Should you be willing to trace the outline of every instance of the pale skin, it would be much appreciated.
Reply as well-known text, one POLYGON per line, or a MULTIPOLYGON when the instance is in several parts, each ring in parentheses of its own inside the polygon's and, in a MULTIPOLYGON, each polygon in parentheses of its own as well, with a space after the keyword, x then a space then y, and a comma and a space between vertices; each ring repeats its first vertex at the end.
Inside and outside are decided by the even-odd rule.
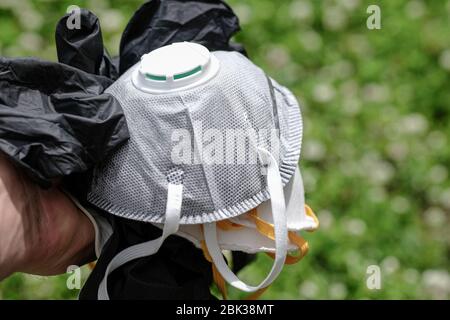
POLYGON ((45 191, 28 179, 19 168, 15 167, 5 155, 0 153, 0 281, 16 272, 21 272, 39 275, 52 275, 64 273, 69 265, 76 265, 80 266, 95 259, 94 248, 94 229, 90 221, 57 186, 45 191))

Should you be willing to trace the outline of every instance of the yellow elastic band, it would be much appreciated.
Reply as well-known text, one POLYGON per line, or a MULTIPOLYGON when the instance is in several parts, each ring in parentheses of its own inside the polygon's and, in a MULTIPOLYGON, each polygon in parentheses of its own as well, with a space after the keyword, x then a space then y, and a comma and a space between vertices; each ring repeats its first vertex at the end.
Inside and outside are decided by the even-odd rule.
MULTIPOLYGON (((309 250, 309 246, 307 241, 306 241, 301 237, 297 234, 295 232, 289 231, 288 234, 289 240, 293 243, 298 247, 300 252, 299 255, 293 256, 295 255, 288 254, 286 257, 285 264, 290 265, 290 264, 294 264, 300 261, 307 254, 309 250)), ((266 252, 267 255, 274 259, 275 257, 274 253, 270 252, 266 252)))
MULTIPOLYGON (((308 252, 309 248, 308 243, 303 238, 293 231, 289 231, 288 234, 289 240, 299 248, 300 253, 298 256, 288 255, 286 257, 285 264, 294 264, 301 260, 308 252)), ((212 265, 212 269, 213 279, 215 283, 222 295, 223 299, 227 300, 227 286, 225 281, 213 262, 204 241, 202 241, 201 244, 203 253, 207 261, 209 261, 212 265)), ((275 241, 274 226, 259 217, 256 209, 253 209, 247 213, 248 215, 254 222, 258 231, 263 235, 275 241)), ((238 229, 242 228, 243 226, 228 220, 217 221, 216 224, 219 229, 227 231, 227 230, 238 229)), ((246 300, 256 300, 270 287, 266 287, 258 290, 244 299, 246 300)), ((306 214, 313 218, 317 226, 314 230, 308 230, 313 231, 319 227, 319 221, 311 208, 305 204, 306 214)), ((274 254, 270 252, 265 253, 271 257, 275 258, 274 254)))
POLYGON ((314 220, 316 224, 316 226, 315 228, 311 230, 307 230, 307 231, 312 232, 319 228, 320 223, 317 217, 313 211, 309 206, 305 204, 306 214, 314 220))
MULTIPOLYGON (((205 257, 212 265, 212 269, 213 279, 217 287, 221 293, 224 300, 227 300, 227 286, 225 281, 223 277, 217 269, 210 256, 208 250, 204 241, 202 241, 201 244, 203 253, 205 257)), ((253 293, 244 299, 247 300, 255 300, 259 298, 267 289, 269 287, 265 287, 258 290, 253 293)))
POLYGON ((217 227, 222 230, 226 231, 236 229, 241 229, 243 226, 239 224, 233 222, 227 219, 228 220, 223 220, 216 222, 217 227))
POLYGON ((201 245, 204 256, 208 262, 209 261, 212 265, 212 269, 213 279, 217 287, 221 293, 223 298, 223 299, 227 300, 227 288, 226 283, 223 277, 217 269, 211 257, 204 241, 201 241, 201 245))
MULTIPOLYGON (((296 233, 290 230, 288 233, 289 240, 293 243, 299 248, 300 254, 297 256, 287 255, 285 263, 288 264, 292 264, 296 263, 302 259, 307 253, 309 249, 308 243, 300 236, 296 233)), ((257 215, 257 211, 254 209, 250 211, 248 216, 253 220, 256 226, 258 231, 263 235, 273 240, 275 240, 274 230, 274 226, 262 219, 257 215)), ((265 253, 273 258, 276 256, 272 253, 268 252, 265 253)), ((312 211, 308 206, 310 213, 312 211)), ((315 217, 314 213, 312 213, 314 216, 315 217)))

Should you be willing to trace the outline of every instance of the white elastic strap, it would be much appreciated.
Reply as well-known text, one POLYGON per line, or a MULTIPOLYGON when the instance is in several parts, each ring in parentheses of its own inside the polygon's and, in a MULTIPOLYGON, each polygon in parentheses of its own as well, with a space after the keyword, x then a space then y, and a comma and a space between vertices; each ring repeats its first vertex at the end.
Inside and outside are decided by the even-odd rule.
POLYGON ((113 258, 108 265, 98 291, 98 300, 109 300, 109 297, 107 289, 107 278, 109 274, 119 267, 130 261, 135 259, 152 255, 156 253, 168 236, 177 232, 178 231, 180 216, 182 201, 182 196, 183 184, 174 184, 168 183, 168 192, 164 225, 162 235, 158 238, 126 248, 113 258))
POLYGON ((226 281, 236 288, 246 292, 253 292, 270 285, 277 277, 281 271, 284 265, 287 253, 288 241, 287 224, 285 202, 282 183, 277 163, 273 156, 267 151, 260 148, 258 152, 268 165, 267 170, 267 183, 270 196, 274 224, 275 238, 275 243, 276 249, 274 263, 271 270, 265 279, 257 286, 252 286, 248 285, 239 279, 231 270, 224 259, 218 243, 216 229, 216 223, 209 223, 204 225, 204 231, 205 241, 210 255, 216 267, 226 281))

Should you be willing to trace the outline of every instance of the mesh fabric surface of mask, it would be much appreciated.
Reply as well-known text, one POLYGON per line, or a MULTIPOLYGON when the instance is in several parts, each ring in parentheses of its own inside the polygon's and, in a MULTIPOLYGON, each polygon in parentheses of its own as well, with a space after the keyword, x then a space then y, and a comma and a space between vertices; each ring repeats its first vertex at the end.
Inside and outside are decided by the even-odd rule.
POLYGON ((182 172, 183 196, 180 224, 205 223, 229 218, 247 212, 269 198, 266 188, 266 178, 262 173, 262 165, 256 155, 257 147, 262 147, 274 153, 271 137, 272 131, 279 124, 280 148, 279 157, 275 156, 279 164, 283 185, 287 183, 295 171, 299 158, 302 134, 302 124, 299 106, 293 94, 272 80, 273 88, 272 92, 266 74, 240 53, 218 51, 213 53, 220 63, 220 69, 217 75, 206 83, 186 90, 164 94, 151 94, 140 91, 132 84, 131 77, 138 64, 132 68, 107 89, 120 103, 124 111, 130 133, 130 140, 118 150, 102 165, 96 168, 88 199, 93 204, 113 214, 136 220, 159 223, 163 222, 167 198, 167 185, 173 171, 182 172), (209 154, 208 162, 198 160, 200 154, 209 154), (245 141, 243 150, 234 147, 240 142, 245 141), (192 152, 190 158, 183 152, 174 151, 186 150, 192 152), (275 99, 275 113, 272 95, 275 99), (174 162, 174 153, 178 160, 174 162), (189 160, 180 163, 180 159, 189 160))

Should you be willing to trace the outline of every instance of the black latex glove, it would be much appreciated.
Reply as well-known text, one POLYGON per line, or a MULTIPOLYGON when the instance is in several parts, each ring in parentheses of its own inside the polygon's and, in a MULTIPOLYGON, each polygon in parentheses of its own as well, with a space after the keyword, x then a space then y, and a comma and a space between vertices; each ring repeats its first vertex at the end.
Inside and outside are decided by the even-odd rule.
POLYGON ((110 95, 102 92, 113 82, 109 78, 93 75, 67 65, 30 58, 0 58, 0 150, 6 154, 17 164, 22 167, 29 176, 43 187, 49 187, 54 179, 85 171, 101 161, 115 148, 128 139, 128 132, 122 109, 117 100, 110 95))
POLYGON ((89 73, 98 75, 102 75, 114 80, 118 78, 118 69, 104 46, 100 24, 97 17, 91 12, 85 9, 80 9, 80 29, 68 28, 67 23, 71 13, 64 16, 58 23, 56 27, 55 37, 58 59, 59 62, 69 65, 89 73))

